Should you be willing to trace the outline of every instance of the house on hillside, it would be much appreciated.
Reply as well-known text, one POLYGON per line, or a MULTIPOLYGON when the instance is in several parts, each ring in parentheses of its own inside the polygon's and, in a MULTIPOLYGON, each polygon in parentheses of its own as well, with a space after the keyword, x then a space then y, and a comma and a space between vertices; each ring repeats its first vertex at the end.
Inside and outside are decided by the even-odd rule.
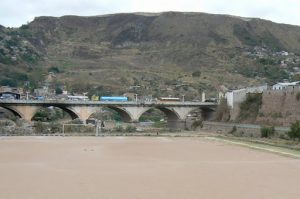
POLYGON ((20 94, 18 93, 12 92, 6 91, 8 92, 0 92, 0 100, 9 100, 20 99, 20 94))
POLYGON ((291 90, 300 89, 300 81, 295 81, 297 82, 279 82, 272 86, 272 90, 291 90))

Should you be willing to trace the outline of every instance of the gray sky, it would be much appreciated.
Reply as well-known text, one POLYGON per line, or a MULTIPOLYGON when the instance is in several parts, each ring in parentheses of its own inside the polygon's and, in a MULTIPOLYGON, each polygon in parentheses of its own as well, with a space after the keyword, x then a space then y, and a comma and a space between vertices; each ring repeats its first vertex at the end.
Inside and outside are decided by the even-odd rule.
POLYGON ((125 12, 151 12, 174 11, 183 11, 202 12, 218 14, 227 14, 247 17, 251 17, 267 19, 276 22, 296 25, 300 25, 300 0, 0 0, 0 24, 9 27, 18 27, 31 21, 37 16, 57 16, 70 15, 89 16, 125 12))

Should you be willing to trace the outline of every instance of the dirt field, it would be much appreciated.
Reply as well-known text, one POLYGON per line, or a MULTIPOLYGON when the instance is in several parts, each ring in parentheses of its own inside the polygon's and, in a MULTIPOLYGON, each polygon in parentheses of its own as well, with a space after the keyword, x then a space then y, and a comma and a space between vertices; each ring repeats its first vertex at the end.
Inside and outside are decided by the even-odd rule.
POLYGON ((274 154, 201 138, 131 137, 33 137, 0 137, 0 199, 7 199, 200 199, 300 199, 299 183, 300 179, 300 160, 281 156, 274 154))

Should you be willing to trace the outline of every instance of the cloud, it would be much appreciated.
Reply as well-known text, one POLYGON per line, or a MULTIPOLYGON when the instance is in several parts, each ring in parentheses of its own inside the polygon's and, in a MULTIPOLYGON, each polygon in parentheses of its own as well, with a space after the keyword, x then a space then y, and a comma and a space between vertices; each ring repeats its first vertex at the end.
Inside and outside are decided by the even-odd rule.
POLYGON ((229 0, 150 0, 82 0, 1 0, 0 15, 0 25, 16 27, 33 20, 37 16, 52 16, 75 15, 89 16, 96 15, 124 12, 151 12, 174 11, 184 11, 203 12, 219 14, 228 14, 246 17, 253 17, 266 19, 281 23, 294 24, 300 25, 300 16, 299 11, 300 5, 300 1, 296 0, 229 0))

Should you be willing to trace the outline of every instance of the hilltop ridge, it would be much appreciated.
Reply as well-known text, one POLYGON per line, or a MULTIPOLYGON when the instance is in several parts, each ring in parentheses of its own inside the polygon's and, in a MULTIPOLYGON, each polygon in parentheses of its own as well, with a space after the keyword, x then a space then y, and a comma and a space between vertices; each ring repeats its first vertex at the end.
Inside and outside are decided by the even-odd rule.
MULTIPOLYGON (((270 21, 253 18, 247 18, 235 16, 198 13, 164 12, 162 13, 129 13, 82 17, 78 16, 46 17, 37 17, 31 22, 16 29, 11 29, 0 27, 0 37, 5 38, 0 41, 0 70, 7 70, 30 73, 27 80, 34 79, 36 85, 41 84, 43 78, 34 78, 30 77, 34 72, 41 74, 55 69, 57 73, 54 84, 63 85, 77 91, 94 88, 105 90, 109 90, 113 93, 130 92, 130 85, 141 85, 143 89, 135 92, 159 95, 178 95, 182 93, 195 92, 191 98, 199 97, 201 90, 208 90, 217 89, 218 85, 223 84, 229 87, 235 87, 276 81, 288 78, 293 78, 295 72, 293 68, 300 66, 297 60, 300 53, 300 27, 296 26, 274 23, 270 21), (286 57, 274 55, 284 51, 290 54, 286 57), (9 63, 2 61, 13 57, 13 61, 9 63), (84 84, 77 85, 80 80, 84 80, 84 84), (282 60, 286 64, 286 68, 282 66, 282 60), (293 60, 286 61, 287 57, 293 60), (25 51, 28 56, 24 56, 25 51)), ((0 77, 0 81, 14 78, 7 75, 0 77)), ((23 82, 16 82, 18 86, 23 82)))

